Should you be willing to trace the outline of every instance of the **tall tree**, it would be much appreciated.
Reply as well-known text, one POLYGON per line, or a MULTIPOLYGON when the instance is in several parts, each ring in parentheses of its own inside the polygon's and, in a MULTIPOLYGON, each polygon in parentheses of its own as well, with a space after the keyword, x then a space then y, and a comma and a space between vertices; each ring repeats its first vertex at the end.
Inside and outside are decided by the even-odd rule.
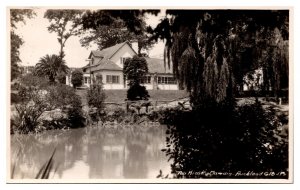
POLYGON ((47 55, 43 57, 42 57, 35 67, 34 73, 39 76, 46 76, 49 78, 49 82, 52 83, 56 82, 55 81, 55 79, 58 73, 61 72, 67 73, 67 72, 69 69, 65 62, 60 56, 54 55, 47 55))
MULTIPOLYGON (((219 103, 227 98, 232 97, 234 90, 238 84, 242 84, 244 75, 250 71, 256 69, 260 66, 267 68, 267 64, 258 64, 262 59, 260 52, 264 51, 273 46, 283 54, 285 48, 280 48, 280 44, 274 44, 275 39, 267 39, 263 41, 264 37, 258 33, 265 30, 264 34, 272 36, 274 29, 278 28, 279 33, 283 33, 288 37, 288 11, 250 10, 252 11, 240 10, 234 10, 230 11, 224 10, 167 10, 165 19, 160 22, 156 28, 152 31, 154 39, 162 39, 166 40, 166 46, 165 57, 168 64, 172 63, 175 75, 179 80, 180 84, 186 88, 191 94, 191 99, 195 104, 200 99, 211 99, 219 103), (258 45, 260 39, 264 45, 258 45)), ((280 61, 279 65, 285 64, 283 59, 279 59, 280 61)), ((271 61, 272 68, 277 64, 273 61, 271 61)), ((271 76, 267 76, 267 82, 269 77, 276 79, 275 75, 271 76)), ((279 69, 275 69, 278 73, 279 69)), ((271 58, 271 55, 266 56, 271 58)))
POLYGON ((153 46, 154 42, 149 40, 147 33, 146 23, 142 17, 137 14, 139 13, 131 10, 119 10, 121 11, 113 10, 98 10, 92 12, 90 11, 86 11, 82 19, 82 28, 86 31, 86 35, 82 37, 81 42, 82 46, 88 46, 92 43, 97 44, 99 49, 106 48, 125 41, 134 42, 138 42, 138 55, 142 55, 142 50, 148 50, 153 46), (126 20, 123 16, 127 14, 126 20), (134 24, 134 27, 131 25, 134 24))
POLYGON ((145 58, 136 56, 132 57, 134 58, 129 58, 125 61, 123 69, 124 76, 129 82, 128 81, 129 88, 127 92, 127 98, 130 100, 148 99, 149 95, 148 92, 145 87, 140 85, 141 82, 144 78, 148 72, 147 62, 146 62, 145 58))
POLYGON ((65 46, 66 41, 72 36, 78 35, 80 32, 79 26, 81 18, 82 10, 78 10, 64 9, 65 10, 59 9, 50 9, 45 12, 44 17, 48 19, 50 23, 50 27, 49 25, 48 30, 51 34, 53 32, 57 34, 58 38, 57 39, 60 45, 60 50, 59 55, 64 58, 64 51, 63 49, 65 46))
POLYGON ((19 49, 24 43, 23 39, 16 33, 17 25, 20 22, 25 23, 25 19, 28 18, 32 18, 35 16, 35 12, 31 9, 11 9, 10 12, 10 27, 11 25, 10 32, 10 43, 11 47, 10 51, 11 65, 11 80, 15 79, 20 73, 20 69, 18 65, 21 62, 19 49))

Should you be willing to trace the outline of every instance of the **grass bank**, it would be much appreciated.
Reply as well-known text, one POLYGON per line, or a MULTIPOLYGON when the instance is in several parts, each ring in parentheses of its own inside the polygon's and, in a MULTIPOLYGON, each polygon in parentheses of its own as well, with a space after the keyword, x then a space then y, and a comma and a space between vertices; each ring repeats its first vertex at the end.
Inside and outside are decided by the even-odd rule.
MULTIPOLYGON (((148 90, 150 96, 150 100, 157 101, 170 101, 176 99, 183 98, 188 96, 188 93, 184 90, 148 90)), ((124 102, 124 101, 126 98, 127 94, 127 90, 125 89, 123 90, 104 90, 106 97, 105 102, 113 102, 117 103, 124 102)), ((86 98, 87 94, 87 90, 83 89, 81 90, 76 90, 76 94, 77 94, 81 97, 83 106, 84 105, 87 105, 87 101, 86 98)))

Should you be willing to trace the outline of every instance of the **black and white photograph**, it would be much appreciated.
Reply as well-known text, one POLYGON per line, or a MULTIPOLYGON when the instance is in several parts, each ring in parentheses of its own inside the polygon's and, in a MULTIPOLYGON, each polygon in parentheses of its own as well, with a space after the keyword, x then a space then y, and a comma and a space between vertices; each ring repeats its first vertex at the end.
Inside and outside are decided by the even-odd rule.
POLYGON ((293 63, 291 56, 293 9, 289 7, 255 8, 248 7, 232 8, 215 8, 191 7, 187 8, 159 7, 131 7, 117 8, 95 7, 7 7, 8 64, 9 75, 7 141, 7 183, 14 183, 217 183, 293 183, 293 95, 291 70, 293 63))

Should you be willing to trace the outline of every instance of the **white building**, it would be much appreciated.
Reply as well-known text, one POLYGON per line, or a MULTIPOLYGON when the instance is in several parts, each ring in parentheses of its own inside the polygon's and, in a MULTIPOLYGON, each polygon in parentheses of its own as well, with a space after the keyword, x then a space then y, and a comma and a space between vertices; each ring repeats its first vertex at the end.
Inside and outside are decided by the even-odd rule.
MULTIPOLYGON (((131 58, 135 55, 137 55, 136 51, 132 47, 128 42, 124 42, 108 48, 104 49, 100 51, 91 51, 91 52, 88 58, 90 62, 84 67, 82 69, 84 73, 84 86, 89 87, 93 80, 101 80, 103 84, 104 89, 127 89, 127 83, 124 79, 123 74, 123 65, 126 58, 131 58)), ((147 89, 174 90, 178 90, 178 84, 173 75, 171 69, 165 68, 164 66, 164 62, 162 59, 152 58, 145 58, 147 62, 149 73, 144 79, 143 84, 147 89)), ((70 78, 67 78, 67 81, 70 81, 70 78)))

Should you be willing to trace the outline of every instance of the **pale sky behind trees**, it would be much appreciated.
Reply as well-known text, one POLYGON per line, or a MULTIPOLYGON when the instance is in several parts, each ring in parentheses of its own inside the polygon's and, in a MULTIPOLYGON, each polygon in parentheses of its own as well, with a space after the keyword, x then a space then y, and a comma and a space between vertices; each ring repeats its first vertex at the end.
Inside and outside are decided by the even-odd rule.
MULTIPOLYGON (((31 19, 26 19, 26 24, 19 23, 16 31, 23 39, 25 43, 21 46, 20 51, 20 57, 22 61, 20 64, 24 66, 27 65, 34 66, 39 60, 39 59, 47 54, 58 54, 59 52, 60 46, 57 40, 57 34, 48 32, 47 28, 50 24, 49 19, 44 18, 45 8, 37 8, 33 10, 36 12, 36 16, 31 19)), ((87 63, 86 59, 87 59, 89 55, 91 50, 96 50, 98 46, 94 45, 88 48, 82 47, 80 43, 80 36, 73 36, 68 39, 64 48, 64 51, 66 55, 65 59, 68 66, 71 67, 84 67, 87 63)), ((149 52, 150 57, 158 57, 162 58, 163 54, 164 46, 164 42, 158 42, 149 52)), ((157 16, 152 15, 148 15, 146 21, 149 25, 153 27, 157 25, 159 21, 163 16, 163 12, 157 16)))

